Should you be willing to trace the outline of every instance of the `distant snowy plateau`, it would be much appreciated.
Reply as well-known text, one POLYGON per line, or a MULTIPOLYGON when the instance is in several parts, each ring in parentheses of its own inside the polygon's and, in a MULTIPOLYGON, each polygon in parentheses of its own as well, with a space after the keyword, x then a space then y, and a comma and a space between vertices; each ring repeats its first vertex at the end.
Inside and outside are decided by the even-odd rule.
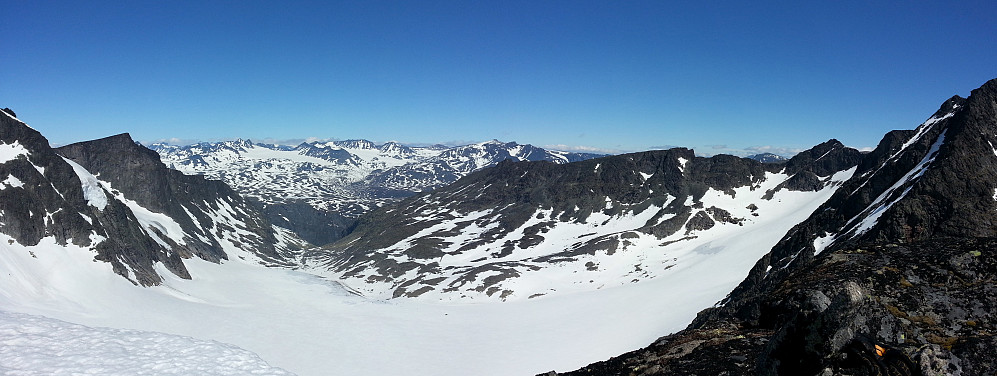
POLYGON ((153 158, 137 167, 97 155, 110 144, 143 158, 151 158, 126 135, 56 149, 6 110, 0 120, 0 198, 0 374, 98 374, 523 375, 575 368, 647 345, 660 336, 683 329, 701 310, 718 303, 747 275, 755 262, 834 194, 855 172, 861 153, 830 140, 783 162, 766 163, 732 156, 699 157, 686 148, 603 157, 547 151, 527 145, 491 142, 452 148, 414 148, 392 143, 377 145, 364 141, 312 143, 287 148, 241 141, 187 146, 151 145, 166 165, 153 158), (296 201, 317 210, 359 219, 332 242, 311 247, 277 221, 270 221, 244 195, 270 206, 296 201), (126 167, 151 177, 165 175, 163 192, 130 181, 126 167), (170 172, 166 167, 227 182, 235 192, 217 182, 170 172))

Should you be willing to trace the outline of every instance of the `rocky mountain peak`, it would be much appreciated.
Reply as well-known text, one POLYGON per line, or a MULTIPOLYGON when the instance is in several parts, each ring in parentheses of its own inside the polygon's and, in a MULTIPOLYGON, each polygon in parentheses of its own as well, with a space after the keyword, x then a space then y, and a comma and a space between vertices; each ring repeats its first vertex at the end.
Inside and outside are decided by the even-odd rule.
POLYGON ((29 150, 48 149, 50 146, 47 140, 39 132, 17 119, 13 112, 6 108, 0 114, 0 142, 7 144, 19 143, 29 150))
POLYGON ((377 145, 370 141, 361 139, 355 139, 353 140, 334 141, 333 143, 337 146, 348 149, 355 149, 370 150, 377 149, 377 145))
POLYGON ((243 139, 239 138, 234 141, 231 142, 231 146, 235 148, 242 148, 242 149, 254 147, 255 144, 250 140, 248 139, 243 139))
POLYGON ((167 167, 161 162, 159 154, 135 142, 127 132, 91 141, 70 144, 57 149, 60 154, 75 161, 108 182, 116 189, 121 190, 145 207, 161 211, 169 201, 167 190, 166 176, 162 173, 167 167))

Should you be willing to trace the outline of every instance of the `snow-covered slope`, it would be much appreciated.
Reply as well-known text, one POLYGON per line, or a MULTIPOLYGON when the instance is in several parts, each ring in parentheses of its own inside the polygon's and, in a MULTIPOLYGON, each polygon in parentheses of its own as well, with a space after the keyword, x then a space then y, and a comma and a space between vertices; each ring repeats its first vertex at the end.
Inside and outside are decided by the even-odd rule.
POLYGON ((185 173, 205 175, 209 178, 224 181, 242 194, 259 200, 268 205, 267 212, 271 221, 292 230, 313 243, 322 244, 337 239, 343 228, 349 227, 352 219, 375 208, 422 191, 450 184, 470 172, 494 165, 503 160, 548 160, 558 164, 591 158, 597 155, 549 151, 529 145, 493 141, 450 148, 440 147, 410 147, 392 142, 379 145, 365 140, 302 143, 296 147, 257 144, 244 140, 181 146, 154 144, 149 147, 159 153, 166 164, 185 173))
POLYGON ((601 158, 567 165, 504 162, 495 168, 472 174, 452 185, 382 209, 361 218, 354 233, 324 249, 306 251, 304 262, 312 271, 343 280, 348 286, 369 297, 388 298, 405 296, 433 300, 517 300, 630 285, 690 269, 733 276, 731 282, 746 275, 751 263, 779 241, 785 232, 825 201, 854 172, 860 153, 831 140, 783 164, 763 164, 756 161, 728 156, 697 158, 688 148, 601 158))
POLYGON ((157 267, 184 278, 190 278, 182 260, 195 257, 214 262, 236 257, 255 260, 270 265, 287 265, 304 243, 271 226, 257 209, 222 183, 209 181, 199 176, 187 176, 169 169, 159 161, 157 154, 133 142, 127 134, 52 149, 40 134, 4 111, 0 116, 0 147, 4 154, 0 163, 0 232, 9 236, 9 245, 35 246, 41 244, 73 245, 89 250, 93 260, 109 263, 113 271, 133 283, 146 286, 159 284, 163 278, 157 267))

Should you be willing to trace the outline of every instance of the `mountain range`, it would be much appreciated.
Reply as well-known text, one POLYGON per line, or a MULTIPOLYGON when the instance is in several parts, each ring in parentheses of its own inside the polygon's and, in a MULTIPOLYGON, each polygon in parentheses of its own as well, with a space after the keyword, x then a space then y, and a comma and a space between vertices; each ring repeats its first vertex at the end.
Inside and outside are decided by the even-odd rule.
POLYGON ((197 353, 201 372, 223 374, 235 364, 218 357, 232 342, 237 363, 273 373, 531 374, 557 369, 580 375, 725 374, 732 375, 961 375, 994 373, 997 240, 997 80, 991 80, 965 98, 953 96, 916 129, 888 132, 874 151, 862 153, 831 139, 784 161, 762 155, 746 158, 722 155, 705 158, 683 148, 608 156, 570 154, 496 141, 453 148, 417 148, 358 140, 279 146, 244 141, 145 148, 125 134, 55 148, 7 108, 0 113, 0 269, 0 312, 7 322, 0 334, 2 372, 42 372, 35 345, 56 349, 50 357, 68 372, 95 372, 103 357, 148 356, 148 347, 128 346, 67 358, 56 355, 76 339, 37 336, 39 326, 95 337, 93 343, 113 344, 145 337, 179 350, 168 355, 197 353))
MULTIPOLYGON (((472 173, 454 184, 401 201, 363 216, 349 235, 333 244, 306 252, 302 262, 316 273, 336 276, 365 295, 388 298, 402 296, 441 299, 522 299, 579 290, 621 286, 659 277, 673 269, 761 256, 734 244, 741 238, 754 243, 779 240, 762 234, 780 234, 807 215, 850 177, 861 154, 833 139, 780 164, 764 164, 751 159, 730 156, 698 157, 688 148, 611 156, 567 164, 502 162, 493 168, 472 173)), ((735 268, 730 272, 740 274, 748 270, 735 268)))
POLYGON ((223 181, 248 198, 260 201, 270 221, 317 245, 327 244, 342 237, 358 216, 376 208, 423 191, 445 186, 472 172, 508 160, 565 163, 600 157, 596 154, 550 151, 530 145, 492 141, 454 147, 438 145, 426 147, 409 147, 392 141, 379 145, 366 140, 354 140, 302 143, 294 147, 257 143, 241 140, 180 146, 158 143, 150 145, 170 167, 185 173, 223 181))

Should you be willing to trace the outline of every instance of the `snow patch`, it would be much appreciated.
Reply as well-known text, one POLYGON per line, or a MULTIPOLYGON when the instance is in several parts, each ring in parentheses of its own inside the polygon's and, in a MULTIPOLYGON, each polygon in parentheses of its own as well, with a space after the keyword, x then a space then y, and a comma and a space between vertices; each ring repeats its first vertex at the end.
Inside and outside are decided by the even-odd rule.
POLYGON ((815 255, 819 254, 836 240, 836 234, 825 233, 825 235, 821 237, 816 238, 813 243, 815 250, 815 255))
POLYGON ((19 143, 19 141, 15 141, 11 144, 0 144, 0 163, 5 163, 13 160, 17 158, 22 155, 28 156, 29 152, 24 146, 19 143))
POLYGON ((80 165, 69 159, 63 157, 63 160, 67 162, 73 169, 81 181, 84 198, 86 199, 89 205, 93 206, 99 210, 103 211, 108 204, 108 200, 97 178, 80 165))
POLYGON ((8 175, 8 177, 2 182, 0 182, 0 191, 8 187, 14 187, 12 188, 23 187, 24 183, 12 175, 8 175))

